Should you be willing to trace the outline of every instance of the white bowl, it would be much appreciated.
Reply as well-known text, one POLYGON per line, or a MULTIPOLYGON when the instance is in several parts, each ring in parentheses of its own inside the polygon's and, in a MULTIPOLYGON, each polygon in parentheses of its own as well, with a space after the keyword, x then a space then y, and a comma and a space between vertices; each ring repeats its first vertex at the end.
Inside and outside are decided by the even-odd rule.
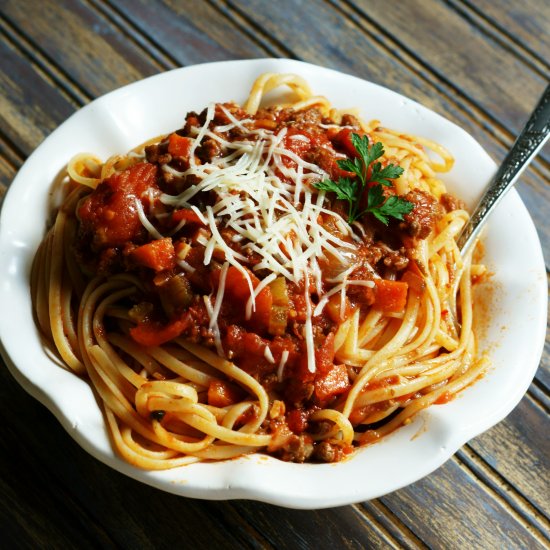
POLYGON ((359 107, 364 119, 379 118, 385 126, 430 138, 448 148, 456 158, 455 168, 443 178, 450 191, 472 205, 495 171, 495 164, 472 137, 449 121, 413 101, 377 85, 331 70, 291 60, 266 59, 205 64, 170 71, 122 88, 97 99, 70 117, 39 146, 20 170, 5 199, 0 220, 0 336, 7 365, 20 384, 54 413, 70 435, 89 453, 124 474, 166 491, 194 498, 217 499, 247 498, 295 508, 319 508, 343 505, 378 497, 418 480, 444 463, 465 442, 502 420, 521 399, 536 372, 544 341, 546 317, 546 278, 540 244, 533 224, 516 191, 512 191, 495 211, 485 236, 485 261, 494 273, 487 328, 482 333, 481 349, 489 352, 492 366, 488 373, 449 404, 434 406, 416 416, 416 420, 375 445, 360 449, 348 460, 335 464, 292 464, 259 454, 219 463, 201 463, 161 472, 143 471, 128 465, 113 452, 101 412, 88 383, 61 368, 46 355, 33 320, 29 287, 29 273, 33 256, 45 231, 50 186, 58 172, 76 152, 90 151, 105 159, 113 153, 123 153, 147 139, 180 128, 189 109, 199 111, 211 101, 243 101, 254 79, 262 72, 295 72, 307 79, 315 93, 327 96, 336 107, 359 107))

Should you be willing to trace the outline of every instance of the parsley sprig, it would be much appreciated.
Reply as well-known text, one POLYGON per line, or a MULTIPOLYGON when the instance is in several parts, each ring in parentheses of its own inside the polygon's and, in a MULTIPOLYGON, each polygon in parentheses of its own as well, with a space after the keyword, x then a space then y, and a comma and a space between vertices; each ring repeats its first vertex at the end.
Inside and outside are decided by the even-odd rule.
POLYGON ((348 202, 348 223, 352 223, 364 215, 370 213, 387 226, 391 217, 402 220, 404 215, 410 213, 414 207, 413 203, 395 195, 385 198, 383 186, 392 186, 392 180, 401 176, 403 169, 396 165, 390 164, 383 168, 380 162, 376 162, 384 153, 383 144, 379 142, 369 145, 368 137, 353 133, 350 138, 359 157, 345 159, 337 161, 338 166, 343 170, 354 173, 357 177, 340 177, 337 182, 330 180, 325 180, 313 185, 316 189, 334 192, 337 198, 348 202), (368 187, 367 206, 363 211, 359 211, 362 194, 368 183, 377 183, 368 187))

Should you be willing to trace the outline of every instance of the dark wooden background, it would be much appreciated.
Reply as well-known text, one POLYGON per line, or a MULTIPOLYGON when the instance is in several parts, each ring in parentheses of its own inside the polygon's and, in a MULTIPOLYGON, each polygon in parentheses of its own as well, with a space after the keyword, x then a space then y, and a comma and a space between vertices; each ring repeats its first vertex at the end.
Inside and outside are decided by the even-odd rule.
MULTIPOLYGON (((394 89, 421 102, 459 124, 483 144, 497 162, 501 160, 549 80, 550 4, 545 0, 351 0, 227 0, 150 2, 145 0, 0 0, 0 197, 29 153, 71 113, 95 98, 122 85, 171 68, 216 60, 268 57, 295 58, 348 72, 394 89)), ((506 420, 466 445, 437 472, 406 488, 373 501, 322 511, 295 511, 249 501, 211 502, 180 498, 143 485, 107 468, 81 451, 45 408, 26 394, 0 364, 0 544, 1 548, 368 548, 372 547, 443 548, 549 548, 550 534, 550 443, 548 418, 550 407, 550 346, 547 341, 541 366, 526 396, 506 420)), ((550 152, 547 147, 525 174, 518 189, 537 226, 550 266, 550 188, 548 184, 550 152)))

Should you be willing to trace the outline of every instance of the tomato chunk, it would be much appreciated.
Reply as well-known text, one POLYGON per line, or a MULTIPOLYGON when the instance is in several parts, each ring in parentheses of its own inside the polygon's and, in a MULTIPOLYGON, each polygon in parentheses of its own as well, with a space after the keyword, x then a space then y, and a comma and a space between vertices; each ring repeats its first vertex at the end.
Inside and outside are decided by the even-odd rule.
MULTIPOLYGON (((225 294, 228 299, 233 301, 237 305, 237 310, 244 318, 247 303, 251 295, 249 283, 244 273, 240 270, 233 266, 229 266, 225 281, 225 294)), ((268 285, 259 292, 255 299, 255 308, 252 312, 249 324, 255 327, 255 330, 259 332, 266 331, 269 326, 269 323, 273 301, 272 293, 268 285)), ((255 289, 260 283, 259 279, 251 272, 247 270, 253 289, 255 289)), ((219 273, 214 276, 219 278, 219 273)))
POLYGON ((189 224, 194 224, 203 226, 205 225, 201 219, 196 212, 188 208, 183 208, 185 209, 176 210, 172 212, 172 218, 173 222, 178 223, 184 220, 189 224))
POLYGON ((355 158, 359 158, 359 154, 355 148, 352 141, 352 134, 357 134, 361 136, 366 135, 365 132, 357 130, 353 130, 349 128, 343 128, 333 137, 331 141, 336 145, 340 147, 349 157, 355 158))
POLYGON ((375 307, 379 308, 387 312, 400 312, 404 310, 406 305, 408 289, 408 285, 406 282, 381 279, 375 280, 376 288, 376 296, 375 307))
POLYGON ((207 397, 209 404, 216 407, 224 407, 232 405, 240 401, 243 395, 242 390, 227 382, 218 379, 210 381, 207 397))
POLYGON ((188 159, 191 147, 191 140, 188 138, 179 135, 173 132, 169 137, 168 146, 168 153, 174 157, 183 157, 184 159, 188 159))
POLYGON ((176 263, 175 260, 175 250, 171 238, 165 238, 156 240, 132 250, 129 255, 132 260, 139 265, 150 268, 158 272, 175 268, 176 263))
POLYGON ((141 323, 130 329, 130 335, 136 342, 146 347, 159 346, 181 335, 186 330, 189 325, 189 317, 177 319, 164 325, 158 322, 152 321, 148 321, 141 323))
POLYGON ((322 403, 335 396, 347 391, 350 385, 346 365, 340 364, 335 366, 323 376, 316 378, 314 385, 315 389, 314 389, 317 399, 322 403))
POLYGON ((308 421, 308 412, 303 409, 295 409, 288 412, 286 416, 288 426, 291 431, 295 433, 299 434, 303 432, 307 429, 308 421))
POLYGON ((426 287, 426 283, 423 277, 415 272, 414 270, 409 269, 403 274, 402 281, 408 283, 409 287, 419 294, 421 294, 425 291, 426 287))
POLYGON ((140 200, 141 195, 150 189, 154 192, 160 192, 157 183, 157 166, 147 163, 139 163, 123 171, 112 175, 99 184, 97 188, 83 200, 78 210, 78 216, 81 222, 81 227, 85 234, 90 234, 93 239, 93 245, 96 250, 105 248, 122 246, 144 232, 136 207, 136 200, 140 200))

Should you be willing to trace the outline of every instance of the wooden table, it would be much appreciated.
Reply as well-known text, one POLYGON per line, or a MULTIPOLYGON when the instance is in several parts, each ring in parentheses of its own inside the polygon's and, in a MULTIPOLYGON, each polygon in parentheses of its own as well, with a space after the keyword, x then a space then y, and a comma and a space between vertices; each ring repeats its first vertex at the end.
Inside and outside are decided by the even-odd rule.
MULTIPOLYGON (((352 0, 343 2, 318 0, 229 0, 149 2, 145 0, 2 0, 1 5, 0 194, 4 193, 25 159, 41 141, 67 117, 90 100, 129 82, 176 67, 217 60, 274 56, 300 59, 351 73, 393 89, 419 101, 461 125, 485 147, 497 162, 501 160, 546 85, 550 68, 550 5, 543 0, 425 0, 352 0)), ((506 420, 466 445, 439 470, 415 484, 374 501, 322 511, 295 511, 250 501, 210 502, 177 497, 135 482, 91 458, 73 442, 50 413, 16 384, 4 366, 0 370, 0 523, 2 548, 350 548, 383 547, 483 548, 539 548, 550 545, 550 445, 548 417, 550 405, 550 349, 547 344, 539 371, 526 396, 506 420)), ((537 226, 549 262, 550 258, 550 189, 548 182, 550 151, 546 148, 525 174, 518 189, 537 226)))

